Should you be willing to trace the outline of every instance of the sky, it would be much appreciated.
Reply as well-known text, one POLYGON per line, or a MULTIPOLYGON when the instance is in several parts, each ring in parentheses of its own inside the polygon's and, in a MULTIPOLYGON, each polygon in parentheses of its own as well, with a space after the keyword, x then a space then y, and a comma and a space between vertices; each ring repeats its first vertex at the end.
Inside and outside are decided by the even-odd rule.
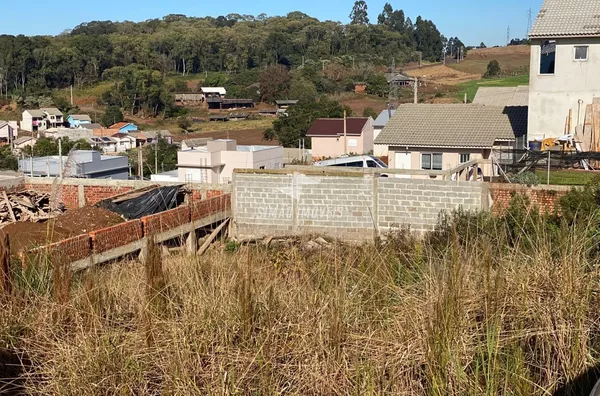
MULTIPOLYGON (((88 22, 93 20, 136 21, 162 17, 169 14, 183 14, 196 17, 225 15, 232 13, 257 15, 264 13, 270 16, 287 14, 292 11, 300 11, 322 20, 333 20, 347 23, 354 1, 305 0, 297 2, 276 0, 245 1, 239 0, 217 1, 196 0, 171 1, 157 0, 107 0, 97 1, 61 0, 58 9, 55 2, 45 0, 30 0, 26 6, 18 1, 6 1, 2 0, 0 34, 55 35, 72 28, 83 22, 88 22)), ((445 37, 458 37, 467 45, 479 45, 482 41, 488 46, 506 44, 507 29, 510 25, 511 38, 524 38, 527 32, 528 8, 532 9, 532 20, 535 20, 543 0, 455 0, 451 2, 446 0, 399 1, 387 0, 395 9, 400 8, 404 9, 406 15, 414 21, 418 15, 433 21, 445 37)), ((367 0, 370 20, 375 23, 386 0, 367 0)))

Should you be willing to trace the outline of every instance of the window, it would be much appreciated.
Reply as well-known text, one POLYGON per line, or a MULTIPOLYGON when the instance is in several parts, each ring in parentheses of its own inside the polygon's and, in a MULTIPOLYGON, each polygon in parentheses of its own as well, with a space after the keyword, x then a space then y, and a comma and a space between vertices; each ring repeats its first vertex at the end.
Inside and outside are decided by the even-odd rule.
POLYGON ((460 164, 462 164, 470 161, 470 154, 468 153, 461 153, 460 156, 460 164))
POLYGON ((378 166, 376 162, 372 160, 367 160, 367 167, 370 168, 378 168, 378 166))
POLYGON ((421 155, 421 170, 442 170, 442 153, 428 153, 421 155))
POLYGON ((556 41, 546 41, 542 43, 540 50, 540 74, 555 74, 556 47, 556 41))
POLYGON ((588 59, 588 53, 589 47, 587 46, 575 46, 574 49, 574 60, 577 61, 587 61, 588 59))

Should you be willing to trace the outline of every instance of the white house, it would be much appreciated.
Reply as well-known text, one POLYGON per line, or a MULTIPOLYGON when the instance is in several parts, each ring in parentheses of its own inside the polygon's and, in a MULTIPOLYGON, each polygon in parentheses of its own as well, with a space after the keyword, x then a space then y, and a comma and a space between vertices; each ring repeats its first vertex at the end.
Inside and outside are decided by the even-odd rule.
POLYGON ((9 143, 14 141, 18 136, 18 126, 16 121, 4 121, 0 120, 0 142, 5 143, 9 143))
POLYGON ((529 101, 528 140, 532 140, 553 137, 559 137, 567 133, 574 133, 577 125, 583 125, 586 105, 592 104, 594 97, 600 96, 600 26, 598 17, 600 13, 600 2, 593 0, 545 0, 529 35, 531 42, 529 101))
POLYGON ((32 132, 43 131, 50 128, 61 128, 64 124, 64 118, 62 112, 56 108, 41 108, 38 110, 25 110, 22 115, 21 129, 32 132))
POLYGON ((233 170, 237 168, 248 169, 278 169, 282 167, 284 154, 283 148, 279 146, 238 146, 235 140, 220 139, 208 141, 206 145, 178 152, 178 171, 179 181, 187 183, 210 183, 214 184, 231 182, 233 170))
MULTIPOLYGON (((375 140, 392 117, 395 112, 392 108, 382 111, 373 123, 373 134, 375 140)), ((376 156, 388 156, 388 146, 382 145, 374 144, 373 153, 376 156)))

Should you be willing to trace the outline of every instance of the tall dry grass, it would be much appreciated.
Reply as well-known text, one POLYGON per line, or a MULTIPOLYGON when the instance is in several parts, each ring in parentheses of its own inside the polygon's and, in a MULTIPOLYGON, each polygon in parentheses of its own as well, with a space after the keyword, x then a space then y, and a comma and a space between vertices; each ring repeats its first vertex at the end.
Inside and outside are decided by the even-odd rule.
MULTIPOLYGON (((26 378, 26 390, 33 394, 270 394, 548 395, 599 362, 600 317, 598 264, 590 253, 591 241, 581 237, 581 230, 567 227, 558 241, 549 239, 545 232, 522 236, 528 248, 522 248, 517 240, 510 248, 503 233, 482 232, 460 240, 455 233, 446 243, 431 245, 402 232, 390 237, 385 243, 350 246, 335 244, 324 250, 308 253, 296 246, 283 248, 243 247, 234 253, 215 250, 200 258, 173 257, 150 268, 135 262, 115 264, 73 277, 68 298, 55 299, 46 289, 19 286, 0 316, 0 343, 26 352, 33 365, 26 378)), ((17 284, 37 284, 31 280, 17 284)))

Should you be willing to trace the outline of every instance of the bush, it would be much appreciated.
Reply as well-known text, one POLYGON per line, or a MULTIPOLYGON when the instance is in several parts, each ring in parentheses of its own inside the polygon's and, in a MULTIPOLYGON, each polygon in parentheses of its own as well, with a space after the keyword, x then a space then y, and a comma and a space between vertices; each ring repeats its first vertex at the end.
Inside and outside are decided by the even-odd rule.
POLYGON ((498 61, 497 60, 493 60, 489 62, 487 66, 487 70, 483 76, 483 78, 493 78, 499 76, 501 72, 501 69, 498 61))
POLYGON ((523 184, 529 186, 537 186, 540 182, 539 177, 535 173, 531 172, 525 172, 521 174, 511 174, 507 175, 511 183, 519 184, 523 184))

